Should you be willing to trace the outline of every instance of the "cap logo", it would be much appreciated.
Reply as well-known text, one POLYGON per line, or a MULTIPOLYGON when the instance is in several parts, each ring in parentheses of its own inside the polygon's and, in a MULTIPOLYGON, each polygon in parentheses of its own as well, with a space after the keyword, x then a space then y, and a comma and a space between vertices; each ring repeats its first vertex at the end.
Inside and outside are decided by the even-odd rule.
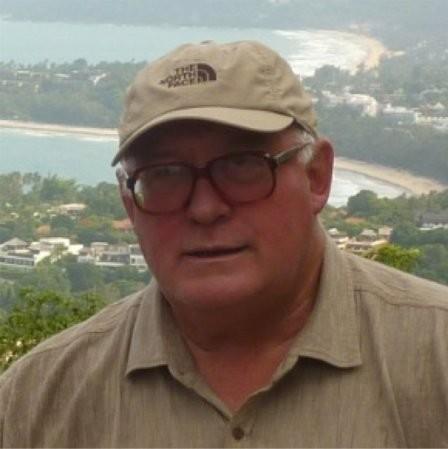
POLYGON ((201 63, 196 64, 191 64, 175 68, 172 73, 172 74, 161 80, 158 84, 165 85, 169 88, 183 86, 187 86, 209 82, 216 81, 217 77, 216 71, 211 66, 201 63))

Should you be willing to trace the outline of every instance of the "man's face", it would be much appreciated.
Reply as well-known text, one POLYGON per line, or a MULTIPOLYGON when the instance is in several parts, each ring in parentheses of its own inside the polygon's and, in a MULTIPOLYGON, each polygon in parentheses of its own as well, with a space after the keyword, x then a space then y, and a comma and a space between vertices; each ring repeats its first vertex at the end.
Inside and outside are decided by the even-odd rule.
MULTIPOLYGON (((270 197, 249 203, 232 205, 225 202, 207 179, 202 177, 197 180, 190 202, 181 211, 159 215, 149 215, 140 211, 128 195, 123 198, 146 260, 164 295, 171 304, 202 308, 209 307, 218 308, 245 301, 259 301, 266 297, 294 294, 301 286, 314 260, 318 237, 316 216, 326 202, 330 185, 332 156, 331 145, 324 146, 324 156, 318 156, 307 168, 295 158, 276 169, 277 185, 270 197)), ((181 162, 202 166, 212 159, 235 151, 254 150, 276 154, 299 143, 297 132, 292 128, 273 134, 252 133, 221 125, 194 121, 169 123, 152 132, 149 147, 138 150, 133 166, 128 172, 152 163, 181 162)))

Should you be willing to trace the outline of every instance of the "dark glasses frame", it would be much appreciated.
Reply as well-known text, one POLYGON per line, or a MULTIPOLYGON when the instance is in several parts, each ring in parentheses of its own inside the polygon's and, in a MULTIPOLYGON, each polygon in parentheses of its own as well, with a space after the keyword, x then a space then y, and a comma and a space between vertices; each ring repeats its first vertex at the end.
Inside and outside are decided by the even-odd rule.
POLYGON ((235 153, 227 154, 211 160, 202 166, 197 166, 183 162, 152 164, 143 166, 139 168, 130 176, 125 180, 127 188, 131 191, 134 202, 140 211, 147 214, 154 215, 163 215, 173 213, 182 209, 189 203, 198 179, 202 177, 206 178, 225 201, 231 204, 242 204, 260 200, 269 197, 275 189, 277 181, 276 176, 276 169, 281 165, 289 161, 302 150, 314 142, 308 141, 294 146, 275 155, 261 152, 253 152, 235 153), (272 179, 272 188, 264 195, 255 199, 243 201, 236 201, 227 197, 225 192, 216 184, 211 173, 211 167, 218 161, 230 159, 241 154, 249 154, 257 157, 263 160, 271 171, 272 179), (140 174, 150 168, 165 167, 171 166, 182 167, 189 169, 192 175, 192 181, 190 191, 182 205, 175 209, 166 211, 158 212, 151 211, 142 207, 136 196, 135 187, 140 174))

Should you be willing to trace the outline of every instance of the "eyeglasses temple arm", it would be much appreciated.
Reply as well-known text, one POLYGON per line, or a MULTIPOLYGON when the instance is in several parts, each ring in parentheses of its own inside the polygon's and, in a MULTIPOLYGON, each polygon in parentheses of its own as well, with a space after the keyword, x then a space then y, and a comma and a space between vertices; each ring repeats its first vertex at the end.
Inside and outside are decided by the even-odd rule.
POLYGON ((290 149, 278 154, 278 155, 271 157, 274 162, 276 166, 278 166, 284 163, 293 158, 296 154, 307 146, 311 144, 313 142, 305 142, 305 143, 294 147, 290 149))

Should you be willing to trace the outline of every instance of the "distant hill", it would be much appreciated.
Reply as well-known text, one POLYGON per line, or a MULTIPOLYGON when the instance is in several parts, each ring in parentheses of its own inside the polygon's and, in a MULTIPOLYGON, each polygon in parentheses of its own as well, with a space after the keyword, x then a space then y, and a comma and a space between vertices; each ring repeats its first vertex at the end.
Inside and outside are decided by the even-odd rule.
POLYGON ((400 36, 408 41, 432 33, 446 33, 446 22, 448 15, 448 0, 312 0, 232 0, 195 0, 191 2, 184 0, 91 0, 77 2, 70 0, 0 0, 0 15, 16 20, 86 22, 103 22, 121 24, 154 24, 161 25, 249 27, 295 29, 300 28, 346 28, 355 24, 361 26, 362 30, 380 34, 399 44, 400 36))

